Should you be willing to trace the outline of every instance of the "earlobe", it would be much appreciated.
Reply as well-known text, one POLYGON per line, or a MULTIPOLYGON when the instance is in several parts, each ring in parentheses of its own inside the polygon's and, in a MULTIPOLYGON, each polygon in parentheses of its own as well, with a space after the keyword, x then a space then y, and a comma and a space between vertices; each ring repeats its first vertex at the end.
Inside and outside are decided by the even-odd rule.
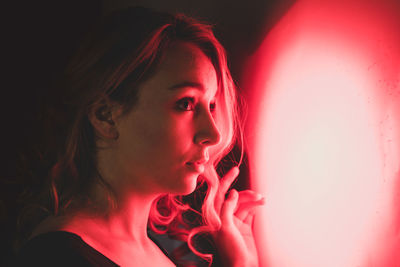
POLYGON ((89 120, 96 132, 99 136, 105 139, 110 139, 114 140, 118 139, 119 135, 118 131, 115 124, 115 119, 118 114, 117 110, 107 103, 102 102, 92 107, 89 112, 88 115, 89 120))

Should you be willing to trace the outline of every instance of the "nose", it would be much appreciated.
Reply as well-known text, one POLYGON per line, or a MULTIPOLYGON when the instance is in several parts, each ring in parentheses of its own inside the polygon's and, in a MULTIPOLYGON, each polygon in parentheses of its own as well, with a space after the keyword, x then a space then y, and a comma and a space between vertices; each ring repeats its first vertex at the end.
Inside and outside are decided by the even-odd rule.
POLYGON ((198 130, 195 135, 194 139, 194 143, 206 146, 210 146, 218 144, 221 140, 221 136, 220 132, 217 127, 214 119, 210 112, 204 112, 203 114, 199 116, 198 126, 199 124, 198 130))

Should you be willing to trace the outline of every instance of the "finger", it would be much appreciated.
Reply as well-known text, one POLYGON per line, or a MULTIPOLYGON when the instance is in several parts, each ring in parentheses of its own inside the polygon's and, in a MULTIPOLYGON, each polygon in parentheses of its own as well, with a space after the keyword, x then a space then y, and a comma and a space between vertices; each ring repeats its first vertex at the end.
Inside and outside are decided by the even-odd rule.
POLYGON ((238 201, 238 205, 252 205, 257 206, 264 205, 266 201, 264 197, 261 196, 260 198, 255 198, 246 200, 242 199, 239 198, 238 201))
POLYGON ((252 212, 256 212, 257 208, 265 204, 265 200, 263 199, 259 199, 261 200, 247 202, 243 203, 237 205, 237 208, 235 214, 236 217, 241 220, 244 221, 248 214, 252 212))
POLYGON ((262 195, 254 191, 250 190, 239 191, 239 203, 252 201, 256 201, 262 199, 263 197, 262 195))
POLYGON ((221 177, 219 188, 218 186, 218 191, 215 197, 215 206, 218 213, 220 213, 221 208, 225 200, 226 193, 230 186, 237 176, 239 172, 239 171, 238 167, 233 167, 233 168, 229 170, 227 174, 222 178, 221 177))
POLYGON ((224 202, 221 209, 221 221, 223 225, 224 226, 233 224, 233 216, 235 212, 237 207, 238 197, 238 193, 237 191, 233 189, 230 193, 228 197, 224 202))
POLYGON ((239 173, 239 169, 236 165, 235 167, 231 168, 225 176, 221 179, 220 184, 219 191, 220 195, 225 196, 229 188, 238 175, 239 173))
POLYGON ((255 208, 254 210, 250 211, 247 215, 243 220, 243 224, 244 223, 248 225, 252 226, 253 224, 256 212, 255 208))

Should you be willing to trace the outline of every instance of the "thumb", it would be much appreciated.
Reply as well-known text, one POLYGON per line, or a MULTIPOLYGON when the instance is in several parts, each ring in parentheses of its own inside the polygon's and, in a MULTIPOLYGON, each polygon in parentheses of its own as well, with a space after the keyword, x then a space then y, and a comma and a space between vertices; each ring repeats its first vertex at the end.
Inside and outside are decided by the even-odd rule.
POLYGON ((236 211, 238 200, 238 192, 234 189, 232 189, 229 194, 227 199, 225 200, 221 209, 221 216, 220 214, 221 219, 221 223, 224 225, 228 225, 233 224, 233 220, 234 212, 236 211))

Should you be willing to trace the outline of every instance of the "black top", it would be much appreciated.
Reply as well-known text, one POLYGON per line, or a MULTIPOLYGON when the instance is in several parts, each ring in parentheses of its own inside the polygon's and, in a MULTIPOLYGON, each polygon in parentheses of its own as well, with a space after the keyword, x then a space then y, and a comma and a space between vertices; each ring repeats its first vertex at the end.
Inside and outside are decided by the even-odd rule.
MULTIPOLYGON (((15 266, 58 266, 62 267, 79 266, 89 266, 114 267, 118 266, 117 264, 83 241, 80 236, 69 232, 61 231, 55 231, 42 234, 31 239, 20 251, 15 262, 15 266)), ((156 240, 149 235, 149 236, 162 251, 168 256, 167 252, 158 244, 156 240)))

